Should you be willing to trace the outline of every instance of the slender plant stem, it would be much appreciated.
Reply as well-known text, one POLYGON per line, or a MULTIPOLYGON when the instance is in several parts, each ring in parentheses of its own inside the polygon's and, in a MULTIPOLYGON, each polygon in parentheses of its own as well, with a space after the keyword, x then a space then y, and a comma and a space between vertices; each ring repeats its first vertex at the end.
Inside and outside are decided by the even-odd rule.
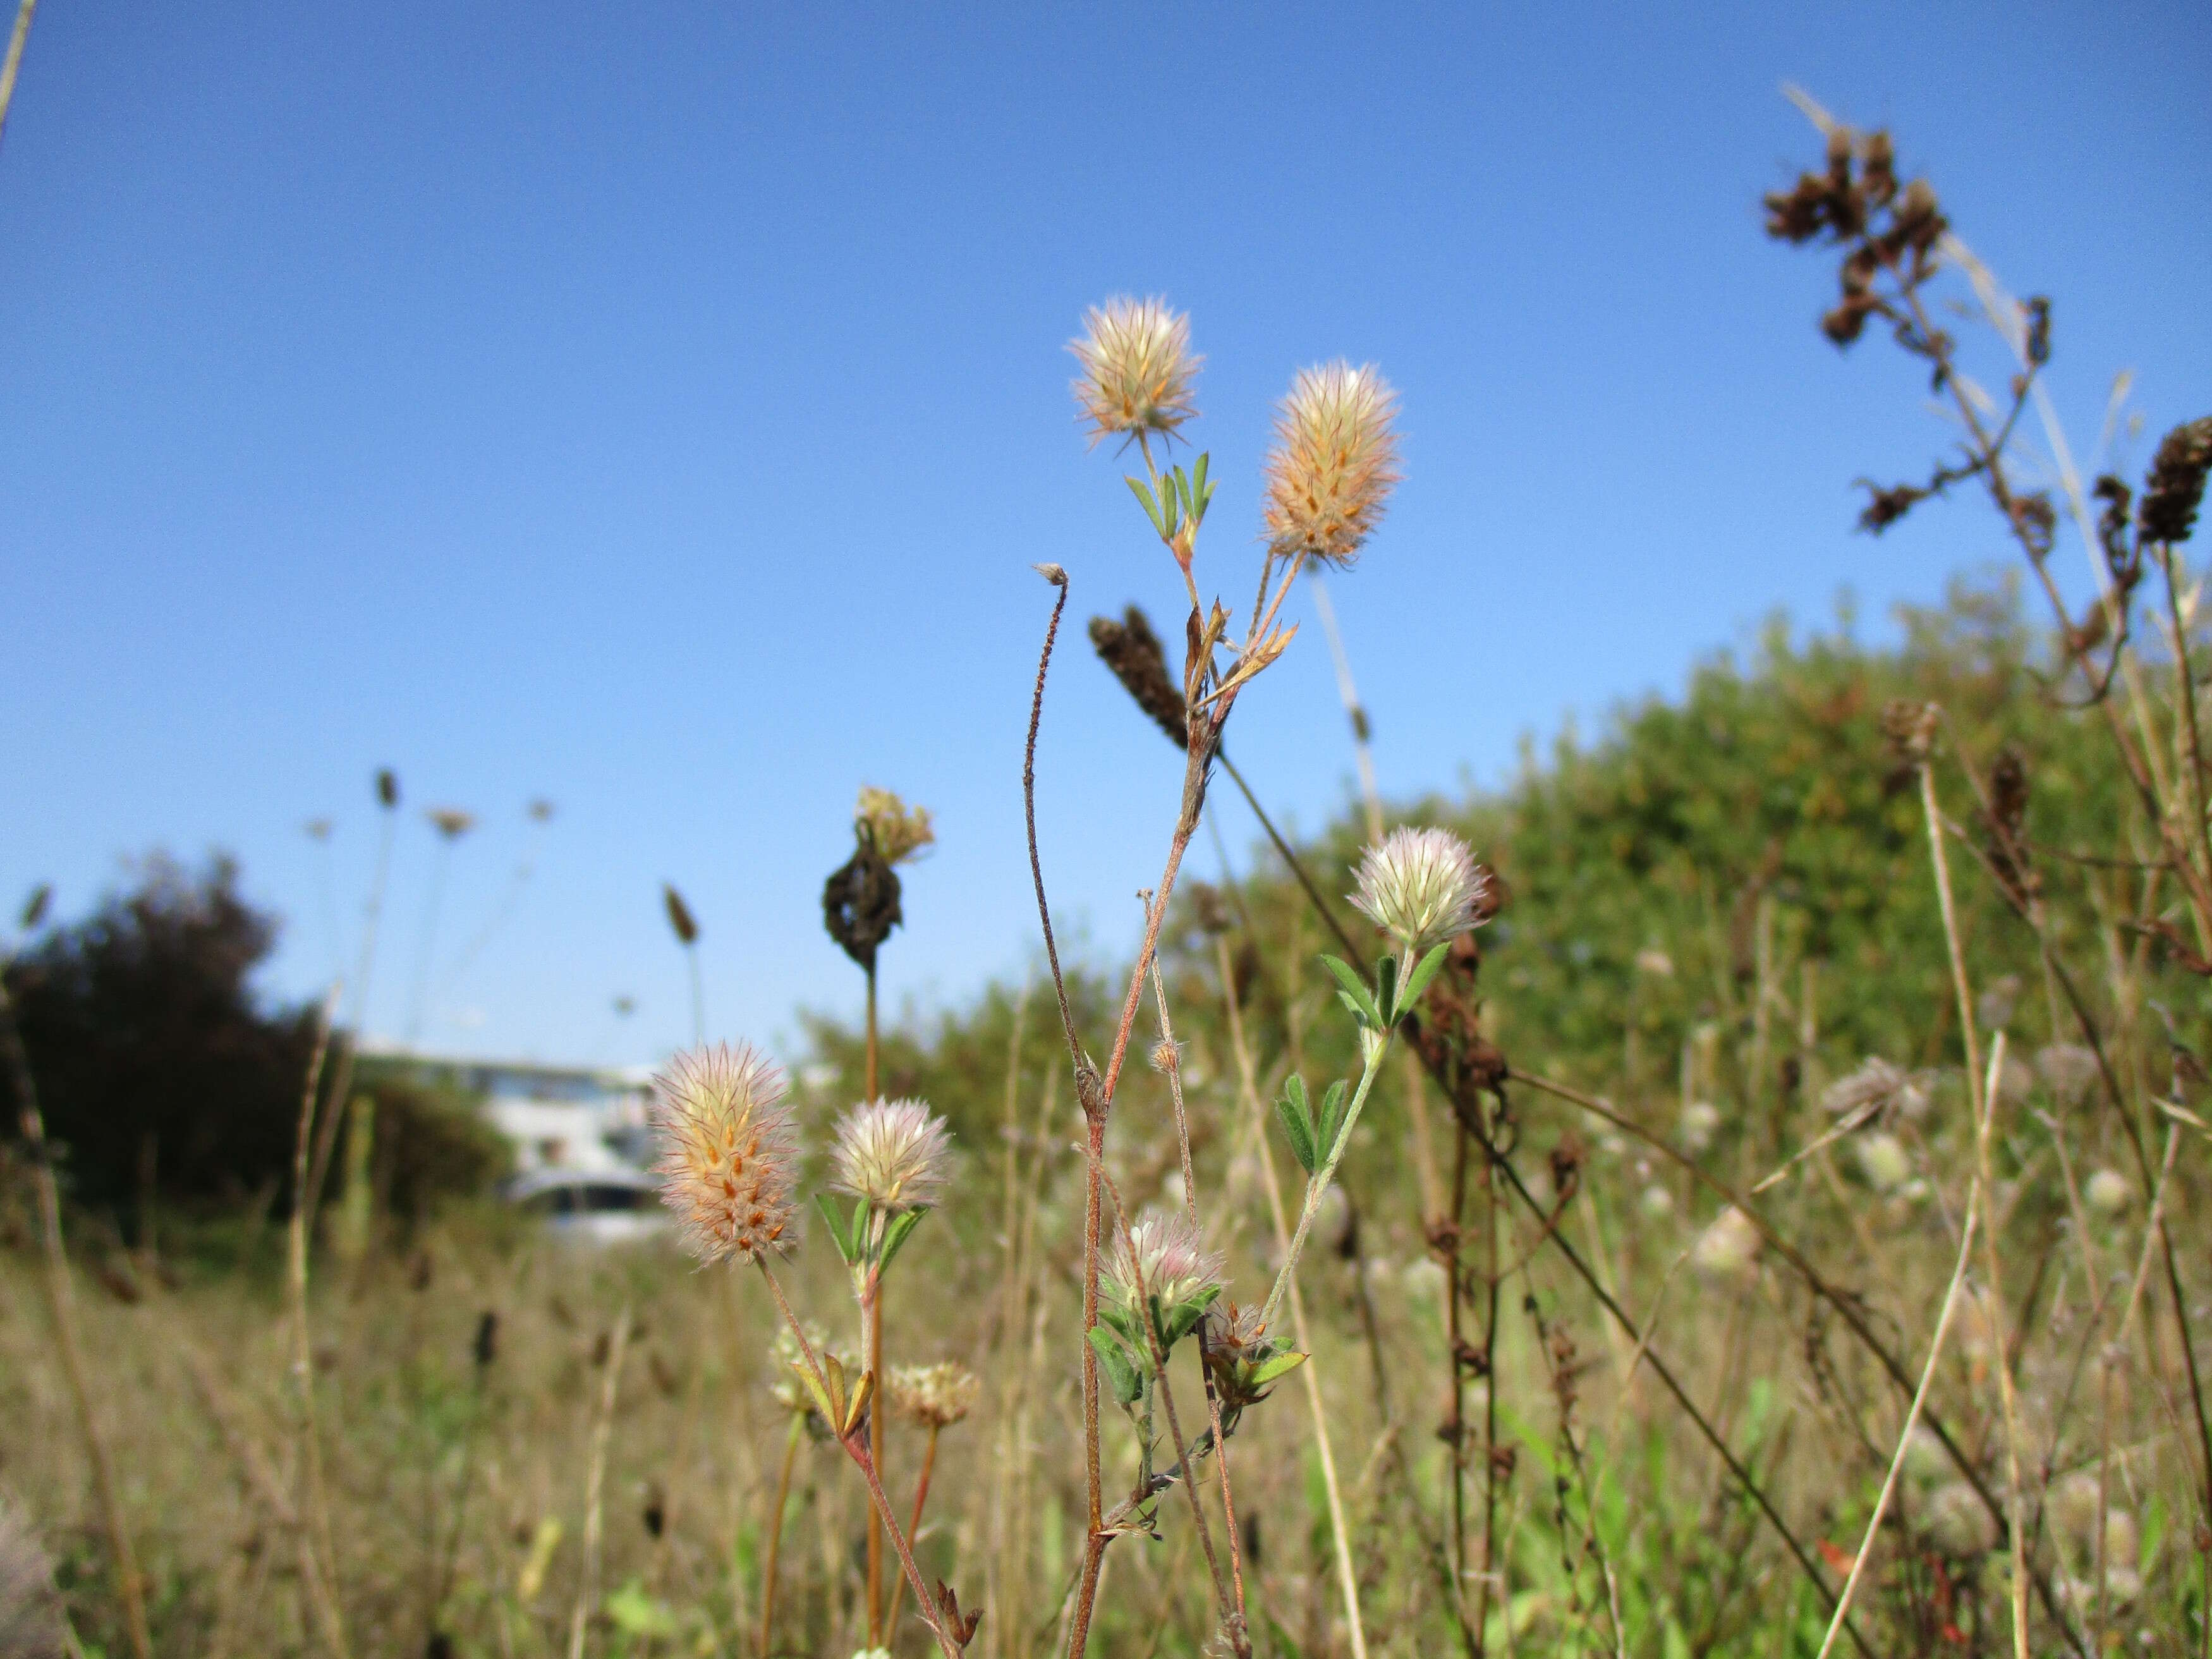
MULTIPOLYGON (((1988 1080, 1981 1073, 1975 1006, 1967 973, 1946 853, 1942 823, 1930 758, 1923 753, 1917 769, 1927 833, 1968 1073, 1970 1099, 1977 1127, 1978 1180, 1985 1189, 1990 1183, 1988 1121, 1994 1113, 1988 1080)), ((1984 1231, 1984 1270, 2005 1431, 2008 1487, 2007 1509, 2013 1571, 2010 1592, 2014 1659, 2028 1659, 2026 1537, 2022 1522, 2018 1415, 2005 1340, 2002 1287, 1994 1223, 1984 1231)))
MULTIPOLYGON (((1167 1064, 1164 1068, 1168 1079, 1183 1181, 1185 1216, 1195 1233, 1200 1225, 1188 1121, 1182 1092, 1181 1056, 1176 1041, 1161 973, 1156 957, 1152 969, 1152 981, 1167 1064)), ((1245 1628, 1246 1601, 1241 1551, 1219 1401, 1205 1363, 1206 1329, 1202 1321, 1196 1335, 1201 1348, 1200 1376, 1204 1383, 1226 1529, 1235 1606, 1240 1638, 1245 1628)))
MULTIPOLYGON (((152 1650, 143 1584, 122 1505, 113 1462, 94 1410, 82 1352, 76 1327, 74 1293, 63 1232, 58 1188, 33 1075, 6 986, 7 961, 0 960, 0 1033, 17 1097, 19 1129, 26 1145, 36 1197, 46 1273, 42 1283, 55 1340, 94 1479, 125 1616, 126 1633, 137 1659, 150 1659, 152 1650)), ((27 3, 20 15, 7 68, 7 87, 11 88, 15 66, 31 10, 27 3)), ((4 117, 4 88, 0 88, 0 117, 4 117)))
MULTIPOLYGON (((933 1421, 928 1426, 925 1450, 908 1525, 908 1537, 918 1540, 933 1474, 941 1425, 933 1421)), ((890 1599, 884 1622, 887 1643, 895 1635, 907 1585, 902 1576, 891 1586, 890 1599)))
MULTIPOLYGON (((1972 1173, 1957 1259, 1942 1299, 1923 1366, 1896 1445, 1896 1449, 1815 1659, 1828 1659, 1879 1537, 1881 1528, 1911 1446, 1912 1437, 1938 1367, 1972 1252, 1984 1194, 1984 1168, 1979 1159, 1972 1173)), ((2002 1068, 2004 1034, 1998 1033, 1992 1055, 1992 1073, 2002 1068)), ((1984 1110, 1977 1122, 1977 1139, 1986 1139, 1989 1114, 1984 1110)), ((1985 1101, 1994 1089, 1983 1091, 1985 1101)))
POLYGON ((1322 1164, 1310 1178, 1298 1222, 1261 1314, 1262 1328, 1271 1323, 1299 1259, 1325 1194, 1341 1160, 1375 1079, 1389 1051, 1391 1039, 1389 1032, 1376 1034, 1363 1030, 1363 1045, 1366 1051, 1361 1075, 1336 1136, 1322 1164))
MULTIPOLYGON (((903 1531, 899 1528, 869 1453, 866 1436, 839 1436, 849 1458, 860 1468, 877 1514, 881 1517, 917 1599, 918 1609, 931 1630, 946 1659, 962 1659, 961 1650, 944 1626, 921 1579, 903 1531)), ((828 1382, 819 1358, 764 1255, 753 1258, 780 1314, 794 1339, 805 1372, 824 1399, 830 1398, 828 1382)), ((832 1425, 833 1432, 839 1432, 841 1425, 832 1425)))
MULTIPOLYGON (((1310 1358, 1298 1367, 1322 1470, 1324 1494, 1330 1522, 1339 1583, 1355 1659, 1366 1659, 1365 1635, 1356 1576, 1326 1411, 1313 1360, 1314 1344, 1300 1292, 1293 1278, 1287 1287, 1294 1341, 1310 1358)), ((1217 957, 1232 1046, 1246 1106, 1255 1121, 1255 1135, 1278 1249, 1287 1254, 1290 1242, 1288 1219, 1265 1125, 1263 1106, 1244 1030, 1225 938, 1216 939, 1217 957)))
POLYGON ((583 1659, 590 1615, 597 1601, 603 1525, 605 1474, 620 1379, 632 1330, 632 1311, 626 1303, 618 1312, 607 1355, 600 1398, 593 1422, 586 1482, 584 1529, 577 1590, 571 1617, 568 1659, 583 1659))
POLYGON ((295 1138, 293 1205, 288 1231, 288 1287, 292 1340, 291 1369, 295 1392, 299 1463, 306 1484, 302 1506, 314 1533, 326 1585, 323 1638, 335 1659, 346 1659, 349 1648, 340 1606, 339 1576, 323 1467, 315 1390, 308 1297, 308 1248, 313 1189, 309 1173, 309 1150, 321 1073, 330 1039, 331 1019, 339 993, 334 985, 319 1020, 316 1045, 306 1080, 295 1138))
POLYGON ((3 64, 0 66, 0 136, 3 136, 5 125, 37 0, 21 0, 3 64))
POLYGON ((805 1413, 795 1412, 792 1415, 772 1509, 763 1570, 763 1596, 758 1648, 761 1659, 768 1659, 771 1648, 777 1591, 781 1547, 784 1523, 796 1460, 805 1432, 805 1413))

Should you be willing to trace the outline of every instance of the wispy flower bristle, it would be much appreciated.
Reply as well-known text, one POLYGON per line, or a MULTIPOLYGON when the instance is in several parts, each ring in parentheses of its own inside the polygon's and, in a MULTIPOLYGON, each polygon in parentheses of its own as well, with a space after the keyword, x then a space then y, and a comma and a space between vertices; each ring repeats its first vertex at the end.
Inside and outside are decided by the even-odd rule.
POLYGON ((1398 397, 1371 363, 1357 368, 1342 361, 1299 371, 1275 422, 1277 442, 1266 461, 1263 526, 1273 550, 1280 556, 1304 556, 1340 568, 1352 563, 1382 517, 1388 495, 1400 480, 1398 440, 1394 428, 1398 397))
POLYGON ((1117 296, 1085 312, 1083 333, 1068 345, 1083 370, 1072 384, 1081 422, 1090 428, 1093 444, 1106 438, 1173 437, 1183 422, 1195 415, 1194 379, 1202 359, 1190 351, 1188 314, 1171 311, 1162 299, 1117 296))
POLYGON ((666 1145, 657 1166, 665 1201, 677 1217, 685 1246, 705 1263, 731 1259, 743 1262, 788 1252, 796 1245, 795 1194, 798 1139, 782 1073, 750 1044, 721 1044, 678 1054, 653 1080, 653 1118, 666 1145))
POLYGON ((949 1176, 950 1134, 945 1121, 920 1099, 902 1099, 866 1103, 850 1108, 838 1121, 832 1149, 835 1188, 886 1212, 922 1208, 934 1204, 949 1176))
POLYGON ((1350 902, 1396 940, 1402 950, 1416 956, 1479 925, 1479 908, 1488 891, 1489 879, 1464 842, 1447 830, 1401 827, 1365 851, 1350 902))

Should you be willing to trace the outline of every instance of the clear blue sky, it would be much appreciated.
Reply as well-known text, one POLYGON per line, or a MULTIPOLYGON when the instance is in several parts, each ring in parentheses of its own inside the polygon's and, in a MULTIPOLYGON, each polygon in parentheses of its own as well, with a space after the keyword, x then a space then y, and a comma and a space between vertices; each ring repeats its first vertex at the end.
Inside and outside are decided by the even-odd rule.
MULTIPOLYGON (((1162 850, 1179 763, 1088 654, 1082 618, 1137 599, 1171 622, 1179 585, 1103 455, 1074 428, 1063 346, 1088 301, 1157 291, 1191 312, 1218 495, 1201 575, 1247 605, 1267 407, 1304 362, 1376 359, 1403 392, 1407 482, 1363 566, 1334 586, 1392 794, 1507 776, 1520 738, 1658 690, 1777 606, 1820 622, 1848 585, 1868 620, 2006 554, 1984 510, 1930 510, 1881 543, 1850 534, 1853 476, 1909 474, 1945 439, 1912 370, 1875 340, 1843 359, 1814 333, 1830 269, 1762 240, 1755 198, 1814 152, 1785 78, 1858 123, 1890 122, 1972 240, 2017 289, 2057 296, 2055 394, 2078 444, 2093 443, 2113 373, 2132 367, 2147 435, 2212 407, 2212 14, 2203 6, 1204 8, 877 8, 45 4, 39 12, 0 165, 0 562, 7 606, 0 896, 48 878, 75 915, 148 848, 237 853, 251 893, 289 918, 270 989, 306 995, 337 961, 306 819, 331 814, 334 912, 349 957, 374 842, 373 769, 396 767, 409 802, 368 1023, 398 1031, 415 976, 433 839, 416 809, 453 803, 485 819, 454 854, 433 981, 498 906, 538 794, 560 805, 520 908, 430 1012, 430 1042, 547 1057, 650 1058, 689 1029, 684 972, 657 906, 665 878, 694 901, 715 1030, 787 1036, 795 1006, 855 1007, 858 977, 819 929, 819 880, 845 854, 855 786, 890 786, 936 809, 944 846, 907 881, 909 927, 885 951, 889 997, 948 1003, 1030 959, 1036 932, 1019 829, 1019 740, 1048 595, 1033 560, 1071 570, 1074 631, 1054 679, 1039 768, 1043 851, 1061 914, 1098 951, 1125 949, 1162 850), (621 1033, 606 1010, 618 991, 641 1005, 621 1033)), ((1287 816, 1310 825, 1345 799, 1352 765, 1323 641, 1311 627, 1237 710, 1233 750, 1287 816)), ((1241 854, 1255 832, 1224 789, 1222 825, 1241 854)))

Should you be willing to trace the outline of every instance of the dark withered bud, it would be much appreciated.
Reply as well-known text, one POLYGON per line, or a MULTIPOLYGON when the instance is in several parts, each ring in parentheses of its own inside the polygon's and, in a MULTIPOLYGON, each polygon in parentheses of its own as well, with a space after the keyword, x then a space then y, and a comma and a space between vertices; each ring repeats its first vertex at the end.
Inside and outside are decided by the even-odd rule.
POLYGON ((1936 726, 1940 714, 1940 705, 1899 698, 1886 704, 1881 718, 1881 727, 1893 754, 1917 763, 1932 753, 1936 726))
POLYGON ((687 948, 695 944, 700 934, 695 917, 682 896, 672 884, 664 884, 664 903, 669 922, 679 943, 687 948))
POLYGON ((666 1520, 666 1498, 661 1486, 656 1481, 648 1483, 641 1516, 643 1527, 649 1537, 658 1540, 664 1534, 666 1520))
POLYGON ((590 1352, 589 1362, 593 1368, 603 1367, 609 1359, 611 1349, 611 1334, 605 1330, 596 1334, 590 1352))
POLYGON ((2029 775, 2024 758, 2015 748, 2008 745, 2000 751, 1992 765, 1988 815, 1990 834, 1987 848, 1992 869, 2014 898, 2026 899, 2033 890, 2034 878, 2026 857, 2025 817, 2029 800, 2029 775))
POLYGON ((434 1630, 427 1639, 424 1649, 424 1659, 453 1659, 454 1650, 451 1636, 441 1630, 434 1630))
POLYGON ((1170 671, 1163 645, 1141 609, 1132 604, 1119 623, 1106 617, 1093 617, 1088 629, 1096 652, 1139 706, 1179 749, 1188 747, 1188 716, 1184 697, 1170 671))
POLYGON ((2025 302, 2025 352, 2030 365, 2039 366, 2048 362, 2050 351, 2050 301, 2045 296, 2033 296, 2025 302))
POLYGON ((1884 130, 1878 130, 1866 136, 1861 151, 1863 188, 1869 202, 1875 206, 1885 205, 1896 191, 1893 147, 1890 135, 1884 130))
POLYGON ((1822 315, 1820 325, 1823 334, 1839 349, 1854 343, 1863 332, 1867 320, 1875 307, 1869 295, 1849 294, 1838 305, 1822 315))
POLYGON ((2138 519, 2142 537, 2148 541, 2172 544, 2188 541, 2206 486, 2208 469, 2212 469, 2212 416, 2177 426, 2161 441, 2145 483, 2138 519))
POLYGON ((875 848, 872 836, 860 834, 854 854, 826 879, 822 899, 826 932, 860 967, 872 971, 880 944, 902 922, 901 884, 894 869, 875 848))
POLYGON ((496 1361, 500 1317, 495 1310, 486 1310, 480 1315, 471 1347, 472 1361, 480 1370, 487 1369, 496 1361))
POLYGON ((1233 921, 1224 895, 1218 888, 1200 881, 1185 881, 1183 890, 1194 921, 1200 930, 1211 935, 1225 934, 1232 929, 1233 921))
POLYGON ((1905 188, 1894 210, 1895 227, 1905 245, 1923 254, 1931 249, 1948 228, 1948 222, 1942 215, 1935 191, 1923 179, 1915 179, 1905 188))
POLYGON ((375 776, 375 790, 380 804, 386 809, 397 808, 399 799, 399 790, 395 771, 387 768, 380 769, 375 776))
POLYGON ((1857 482, 1869 491, 1869 501, 1859 516, 1857 528, 1876 536, 1905 516, 1911 507, 1930 493, 1924 488, 1911 484, 1899 484, 1886 489, 1875 485, 1871 481, 1862 479, 1857 482))
POLYGON ((2040 564, 2049 555, 2054 544, 2057 524, 2055 510, 2047 495, 2037 491, 2019 498, 2015 505, 2017 522, 2030 556, 2040 564))
POLYGON ((1827 134, 1826 143, 1826 158, 1828 180, 1837 189, 1847 188, 1851 183, 1854 145, 1852 135, 1847 128, 1836 127, 1827 134))
POLYGON ((2094 497, 2103 504, 2097 523, 2097 536, 2109 572, 2116 583, 2124 589, 2132 587, 2139 573, 2138 551, 2130 535, 2132 493, 2128 484, 2109 472, 2098 477, 2093 488, 2094 497))
POLYGON ((50 905, 52 896, 52 884, 42 882, 36 886, 28 896, 20 914, 19 925, 21 930, 27 933, 37 929, 44 921, 50 905))
POLYGON ((1826 223, 1830 187, 1825 179, 1808 173, 1802 175, 1791 191, 1770 192, 1763 198, 1767 215, 1766 233, 1771 238, 1800 245, 1816 238, 1826 223))

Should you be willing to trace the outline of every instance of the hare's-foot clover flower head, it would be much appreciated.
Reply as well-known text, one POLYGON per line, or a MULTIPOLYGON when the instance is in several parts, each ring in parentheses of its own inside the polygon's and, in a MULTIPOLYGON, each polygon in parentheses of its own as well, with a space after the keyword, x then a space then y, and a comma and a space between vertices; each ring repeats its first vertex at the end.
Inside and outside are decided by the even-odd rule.
POLYGON ((963 1420, 971 1411, 981 1387, 980 1379, 958 1362, 948 1361, 928 1365, 895 1367, 890 1373, 890 1393, 894 1410, 920 1426, 940 1430, 963 1420))
POLYGON ((1259 1306, 1224 1301, 1218 1300, 1206 1312, 1202 1343, 1205 1363, 1223 1409, 1224 1426, 1232 1425, 1243 1409, 1266 1398, 1276 1381, 1304 1361, 1306 1355, 1278 1344, 1267 1332, 1259 1306))
POLYGON ((1398 398, 1372 364, 1356 368, 1341 361, 1300 371, 1279 410, 1275 426, 1277 442, 1266 461, 1263 529, 1274 552, 1286 558, 1301 554, 1338 567, 1350 566, 1383 515, 1387 497, 1400 479, 1395 420, 1398 398))
POLYGON ((1196 414, 1193 388, 1200 358, 1189 350, 1188 315, 1170 310, 1162 299, 1117 296, 1085 312, 1083 333, 1068 345, 1082 368, 1072 385, 1082 422, 1090 428, 1093 444, 1106 438, 1173 437, 1183 422, 1196 414))
POLYGON ((1446 830, 1401 828, 1364 852, 1351 902, 1392 937, 1407 954, 1416 957, 1478 926, 1490 882, 1463 841, 1446 830))
POLYGON ((944 1121, 919 1099, 863 1103, 848 1109, 837 1123, 832 1151, 835 1188, 862 1200, 877 1211, 890 1215, 933 1206, 948 1177, 950 1134, 944 1121))
POLYGON ((1157 1299, 1164 1312, 1206 1304, 1218 1292, 1224 1265, 1222 1256, 1206 1249, 1200 1231, 1184 1215, 1152 1212, 1145 1214, 1116 1237, 1105 1271, 1106 1291, 1133 1316, 1145 1310, 1147 1297, 1157 1299))
POLYGON ((789 1252, 798 1240, 794 1212, 798 1140, 783 1073, 750 1045, 718 1045, 679 1054, 653 1080, 653 1119, 666 1146, 657 1166, 665 1201, 676 1214, 686 1247, 708 1264, 728 1258, 743 1262, 789 1252))

